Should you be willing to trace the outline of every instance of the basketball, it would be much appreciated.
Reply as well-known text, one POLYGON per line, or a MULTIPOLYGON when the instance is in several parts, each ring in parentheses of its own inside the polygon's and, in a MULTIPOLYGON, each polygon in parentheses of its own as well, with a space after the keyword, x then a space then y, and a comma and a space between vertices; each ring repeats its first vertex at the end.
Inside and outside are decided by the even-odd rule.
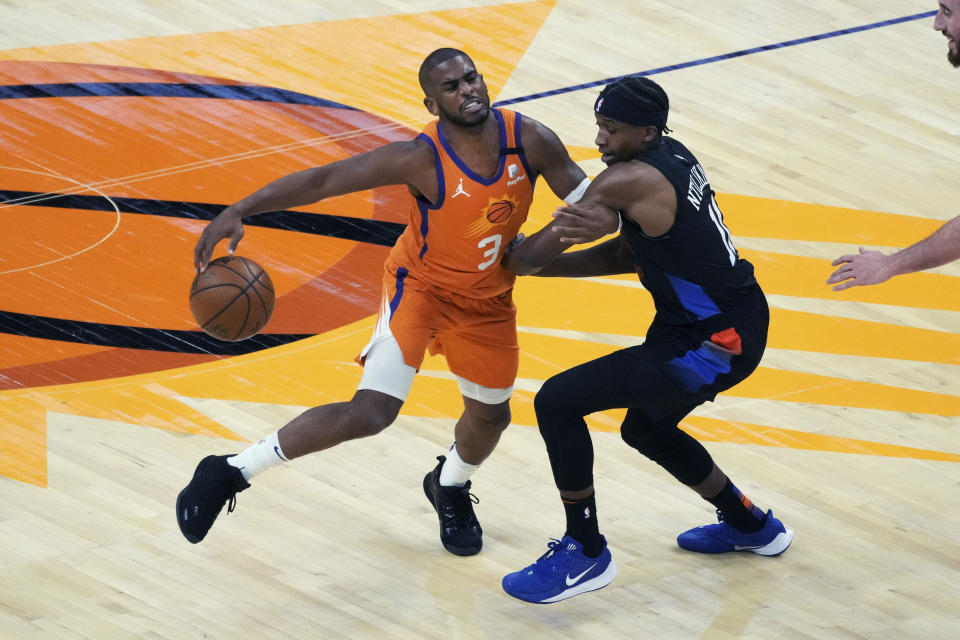
POLYGON ((197 274, 191 286, 189 298, 191 311, 197 323, 208 334, 222 341, 240 341, 251 337, 263 329, 272 314, 275 298, 273 284, 267 272, 253 260, 238 256, 224 256, 211 261, 204 272, 197 274))
POLYGON ((507 220, 514 210, 515 204, 509 200, 502 200, 493 203, 488 207, 486 215, 488 221, 495 224, 503 222, 507 220))

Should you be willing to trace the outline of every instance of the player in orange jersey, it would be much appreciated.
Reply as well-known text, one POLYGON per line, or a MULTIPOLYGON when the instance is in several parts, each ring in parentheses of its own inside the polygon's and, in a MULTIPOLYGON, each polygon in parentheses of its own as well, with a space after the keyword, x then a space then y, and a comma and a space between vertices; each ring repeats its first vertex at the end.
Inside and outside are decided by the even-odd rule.
POLYGON ((518 348, 512 290, 515 276, 501 267, 501 257, 527 216, 536 179, 541 174, 556 195, 574 203, 590 183, 553 132, 540 123, 504 109, 491 109, 486 84, 467 53, 446 47, 429 54, 418 72, 426 107, 437 119, 412 141, 392 143, 351 158, 284 176, 227 208, 205 228, 195 248, 195 265, 204 271, 218 242, 230 238, 228 250, 232 254, 243 235, 242 219, 255 214, 305 205, 330 197, 387 185, 405 185, 409 191, 409 224, 386 260, 382 306, 372 340, 358 358, 365 367, 357 392, 349 401, 312 408, 238 455, 209 456, 201 460, 189 485, 177 496, 177 522, 189 542, 201 542, 225 504, 249 486, 248 480, 266 468, 354 439, 377 434, 396 419, 427 349, 445 355, 452 373, 457 377, 465 407, 454 431, 454 445, 424 479, 423 490, 439 515, 442 544, 456 555, 475 555, 482 547, 482 531, 472 508, 469 477, 492 451, 510 420, 509 400, 518 366, 518 348))
MULTIPOLYGON (((891 254, 860 247, 858 254, 843 255, 833 261, 832 266, 838 267, 825 282, 835 285, 833 289, 839 291, 852 287, 879 284, 895 276, 921 271, 944 265, 960 258, 960 215, 945 223, 931 235, 923 240, 891 254)), ((960 68, 960 0, 941 0, 933 25, 934 29, 941 32, 948 41, 947 59, 955 68, 960 68)))

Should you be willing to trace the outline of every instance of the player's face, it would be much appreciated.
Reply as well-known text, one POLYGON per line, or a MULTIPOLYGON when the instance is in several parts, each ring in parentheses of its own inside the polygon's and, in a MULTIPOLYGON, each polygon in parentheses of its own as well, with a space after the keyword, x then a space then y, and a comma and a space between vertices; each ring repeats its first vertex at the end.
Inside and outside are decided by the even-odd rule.
POLYGON ((948 61, 955 67, 960 67, 960 0, 940 0, 939 8, 934 21, 934 28, 942 33, 948 40, 948 61))
POLYGON ((595 113, 598 130, 595 143, 602 155, 601 160, 608 166, 615 163, 633 160, 640 151, 650 142, 657 138, 657 128, 650 126, 640 127, 620 122, 595 113))
POLYGON ((462 127, 472 127, 484 123, 489 115, 490 105, 487 88, 483 79, 470 61, 462 56, 457 56, 441 64, 431 71, 430 76, 433 82, 431 94, 424 101, 431 113, 462 127))

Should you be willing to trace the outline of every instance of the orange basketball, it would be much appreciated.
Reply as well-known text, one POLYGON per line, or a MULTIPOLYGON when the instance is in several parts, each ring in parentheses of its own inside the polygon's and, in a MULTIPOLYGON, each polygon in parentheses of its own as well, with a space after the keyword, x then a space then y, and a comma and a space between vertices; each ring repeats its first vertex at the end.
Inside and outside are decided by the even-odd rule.
POLYGON ((240 256, 224 256, 211 261, 206 270, 196 276, 191 286, 189 299, 192 314, 199 325, 209 335, 224 341, 239 341, 252 337, 265 327, 273 311, 275 294, 272 282, 266 271, 254 261, 240 256))

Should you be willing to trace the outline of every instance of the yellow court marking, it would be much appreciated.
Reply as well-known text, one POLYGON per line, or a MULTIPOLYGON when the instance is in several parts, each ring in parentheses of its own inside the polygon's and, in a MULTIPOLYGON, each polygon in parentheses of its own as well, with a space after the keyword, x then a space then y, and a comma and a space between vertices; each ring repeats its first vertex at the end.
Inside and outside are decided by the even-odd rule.
POLYGON ((960 462, 960 455, 950 453, 861 440, 746 423, 736 422, 696 416, 690 416, 683 421, 682 427, 695 438, 706 441, 724 442, 736 444, 749 444, 807 450, 880 456, 896 458, 907 458, 953 462, 960 462))
POLYGON ((230 31, 29 48, 0 51, 0 59, 102 64, 192 73, 288 89, 340 102, 416 126, 432 119, 422 104, 422 94, 415 79, 424 55, 441 46, 466 49, 482 72, 494 101, 555 5, 555 0, 542 0, 423 13, 352 19, 230 31), (414 46, 398 47, 395 40, 383 34, 403 34, 404 40, 414 46), (496 33, 497 37, 479 37, 484 33, 496 33))
MULTIPOLYGON (((802 372, 788 371, 762 366, 744 381, 723 393, 727 396, 811 403, 833 406, 841 406, 949 416, 960 415, 960 396, 903 388, 870 382, 802 372)), ((607 344, 597 343, 585 339, 574 339, 526 333, 521 338, 522 353, 521 376, 542 380, 573 366, 601 357, 617 349, 607 344)))
POLYGON ((854 288, 840 292, 834 291, 824 282, 835 269, 828 260, 772 252, 752 250, 741 250, 740 255, 754 264, 758 280, 768 293, 810 298, 875 303, 914 308, 940 309, 956 311, 960 309, 960 278, 932 273, 916 273, 895 278, 879 286, 854 288))
POLYGON ((312 405, 349 398, 359 380, 360 366, 345 367, 342 373, 326 358, 332 354, 336 362, 350 361, 366 342, 373 322, 365 320, 311 339, 265 351, 173 370, 114 379, 50 387, 11 390, 0 393, 2 418, 6 426, 0 439, 0 475, 40 486, 46 486, 46 412, 71 414, 190 434, 244 440, 230 430, 177 400, 176 396, 196 396, 264 402, 312 405))
POLYGON ((942 225, 943 221, 911 216, 787 201, 725 193, 716 195, 726 222, 736 236, 741 236, 885 246, 906 246, 925 237, 942 225))
MULTIPOLYGON (((524 326, 626 335, 635 334, 639 343, 655 313, 652 300, 634 274, 600 279, 537 278, 529 277, 519 279, 516 290, 519 323, 524 326)), ((936 363, 960 364, 960 333, 839 317, 810 312, 773 308, 771 312, 768 347, 811 352, 875 357, 936 363)), ((765 289, 772 294, 781 292, 776 281, 765 289)))

